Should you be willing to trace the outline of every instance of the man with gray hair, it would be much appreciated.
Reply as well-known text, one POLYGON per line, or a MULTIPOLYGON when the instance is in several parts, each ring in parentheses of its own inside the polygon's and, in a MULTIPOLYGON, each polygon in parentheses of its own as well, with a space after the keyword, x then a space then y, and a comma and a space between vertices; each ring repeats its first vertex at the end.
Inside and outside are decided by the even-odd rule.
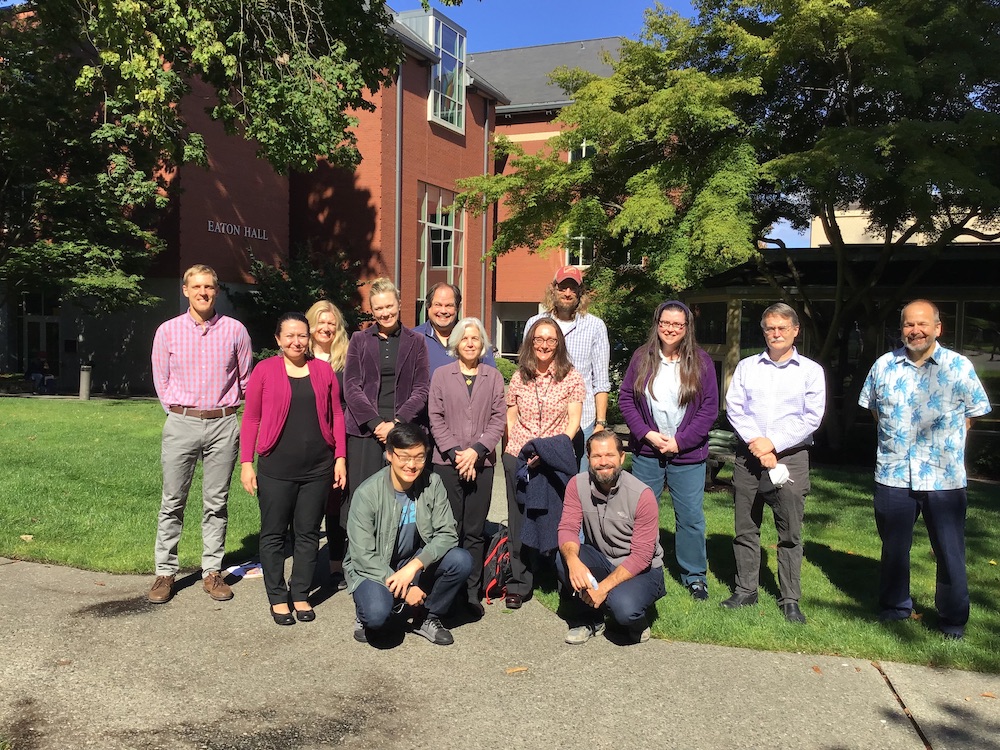
POLYGON ((727 416, 739 439, 733 478, 735 519, 734 551, 737 570, 735 592, 721 606, 731 609, 757 604, 760 562, 760 532, 764 503, 771 505, 779 540, 777 552, 780 595, 778 603, 786 620, 795 623, 807 622, 798 604, 801 596, 802 528, 805 498, 810 488, 808 449, 824 415, 826 395, 823 367, 798 353, 794 343, 800 327, 796 311, 784 303, 775 303, 765 310, 760 321, 766 344, 766 351, 739 361, 726 396, 727 416))

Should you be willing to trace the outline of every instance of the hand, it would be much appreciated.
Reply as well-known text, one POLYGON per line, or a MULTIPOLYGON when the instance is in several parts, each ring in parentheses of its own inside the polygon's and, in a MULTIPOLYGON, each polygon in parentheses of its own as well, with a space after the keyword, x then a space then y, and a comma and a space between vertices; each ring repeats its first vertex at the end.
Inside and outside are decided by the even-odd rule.
POLYGON ((241 471, 240 480, 243 487, 247 493, 255 496, 257 493, 257 477, 252 462, 241 463, 241 471))
POLYGON ((598 423, 595 423, 592 434, 595 434, 602 431, 606 429, 604 426, 598 423))
POLYGON ((775 451, 774 443, 768 438, 762 436, 754 439, 748 443, 748 447, 752 455, 758 458, 775 451))
POLYGON ((568 576, 571 585, 574 591, 579 592, 586 590, 590 590, 590 580, 591 572, 587 566, 582 562, 578 556, 575 556, 566 560, 568 576))
POLYGON ((675 454, 679 453, 679 448, 676 441, 675 437, 666 438, 664 448, 662 452, 665 454, 675 455, 675 454))
POLYGON ((412 560, 386 579, 386 586, 396 599, 403 599, 421 566, 417 560, 412 560))
POLYGON ((530 468, 534 468, 538 466, 541 461, 540 457, 536 454, 527 460, 526 464, 530 468))
POLYGON ((343 489, 347 486, 347 476, 346 459, 342 457, 336 459, 334 469, 333 487, 343 489))
POLYGON ((665 453, 667 446, 667 438, 659 432, 650 430, 644 437, 644 440, 660 453, 665 453))
POLYGON ((418 606, 423 604, 427 594, 418 585, 411 585, 405 593, 404 600, 409 606, 418 606))
POLYGON ((455 467, 461 478, 471 481, 475 474, 475 466, 479 458, 479 453, 472 447, 462 450, 456 451, 455 460, 455 467), (471 472, 472 476, 471 478, 467 475, 471 472))
POLYGON ((607 596, 607 592, 603 588, 603 581, 596 589, 588 588, 580 593, 581 600, 595 609, 600 607, 604 602, 607 596))
POLYGON ((385 444, 386 438, 389 432, 394 426, 394 422, 382 421, 375 429, 373 433, 380 443, 385 444))
POLYGON ((759 457, 759 460, 762 466, 766 469, 772 469, 776 467, 778 462, 776 455, 773 453, 769 453, 759 457))

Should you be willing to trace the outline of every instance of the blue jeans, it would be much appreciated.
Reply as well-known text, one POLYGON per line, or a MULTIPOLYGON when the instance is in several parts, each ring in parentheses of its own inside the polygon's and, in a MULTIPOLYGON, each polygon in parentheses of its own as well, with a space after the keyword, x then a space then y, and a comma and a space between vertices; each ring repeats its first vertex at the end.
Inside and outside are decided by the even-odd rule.
MULTIPOLYGON (((440 618, 447 613, 459 591, 463 589, 472 569, 472 559, 469 551, 456 547, 448 551, 441 560, 419 573, 415 581, 427 594, 424 604, 429 616, 440 618)), ((365 579, 358 585, 353 594, 358 618, 365 627, 371 630, 377 630, 385 626, 396 603, 392 594, 383 582, 365 579)))
MULTIPOLYGON (((665 594, 663 567, 650 568, 650 569, 619 584, 609 592, 605 600, 605 605, 620 625, 630 628, 639 625, 646 626, 645 611, 665 594)), ((579 623, 602 620, 603 615, 574 595, 562 554, 557 554, 555 559, 558 576, 562 582, 566 600, 565 604, 571 627, 579 623)), ((588 568, 597 580, 602 581, 618 567, 596 548, 588 544, 580 544, 579 558, 588 568)))
POLYGON ((681 582, 686 586, 699 581, 706 584, 707 568, 706 537, 706 524, 703 506, 706 466, 705 462, 693 464, 674 464, 665 459, 633 455, 632 474, 650 488, 658 502, 665 483, 673 505, 676 526, 675 545, 676 560, 681 570, 681 582))
POLYGON ((587 455, 586 446, 587 441, 593 433, 597 422, 594 422, 589 425, 581 428, 583 439, 583 449, 579 464, 580 472, 587 472, 589 469, 589 460, 587 455))
POLYGON ((925 492, 887 486, 875 483, 874 506, 876 523, 882 542, 879 593, 879 604, 882 616, 887 619, 906 619, 914 607, 910 592, 910 553, 916 519, 923 513, 930 543, 936 559, 936 584, 935 603, 940 619, 940 629, 945 632, 962 634, 969 617, 970 601, 967 579, 964 535, 967 505, 966 488, 925 492))

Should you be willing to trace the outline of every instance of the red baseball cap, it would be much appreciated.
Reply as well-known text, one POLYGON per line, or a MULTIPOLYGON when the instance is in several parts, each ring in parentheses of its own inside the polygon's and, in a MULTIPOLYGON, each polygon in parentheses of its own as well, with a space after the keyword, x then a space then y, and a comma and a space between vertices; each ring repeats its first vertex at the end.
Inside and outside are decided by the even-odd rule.
POLYGON ((570 265, 566 265, 557 270, 554 277, 554 283, 558 284, 566 280, 574 280, 578 285, 582 286, 583 282, 581 271, 577 267, 570 265))

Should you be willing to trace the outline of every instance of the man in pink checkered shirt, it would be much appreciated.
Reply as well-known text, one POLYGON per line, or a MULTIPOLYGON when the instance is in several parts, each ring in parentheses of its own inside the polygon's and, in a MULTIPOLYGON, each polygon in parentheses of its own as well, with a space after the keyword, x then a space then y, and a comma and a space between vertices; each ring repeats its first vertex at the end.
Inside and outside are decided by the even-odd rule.
POLYGON ((243 397, 252 362, 251 340, 245 327, 238 321, 216 313, 215 304, 219 286, 216 271, 205 265, 194 265, 184 273, 182 292, 189 302, 189 310, 163 323, 155 334, 152 351, 152 370, 155 389, 167 416, 163 430, 161 450, 163 485, 155 548, 156 578, 147 596, 151 603, 165 603, 171 598, 178 567, 177 549, 183 526, 183 516, 194 471, 199 457, 203 462, 202 555, 203 589, 216 601, 228 601, 234 595, 221 574, 227 525, 229 485, 237 457, 239 426, 237 410, 243 397))

